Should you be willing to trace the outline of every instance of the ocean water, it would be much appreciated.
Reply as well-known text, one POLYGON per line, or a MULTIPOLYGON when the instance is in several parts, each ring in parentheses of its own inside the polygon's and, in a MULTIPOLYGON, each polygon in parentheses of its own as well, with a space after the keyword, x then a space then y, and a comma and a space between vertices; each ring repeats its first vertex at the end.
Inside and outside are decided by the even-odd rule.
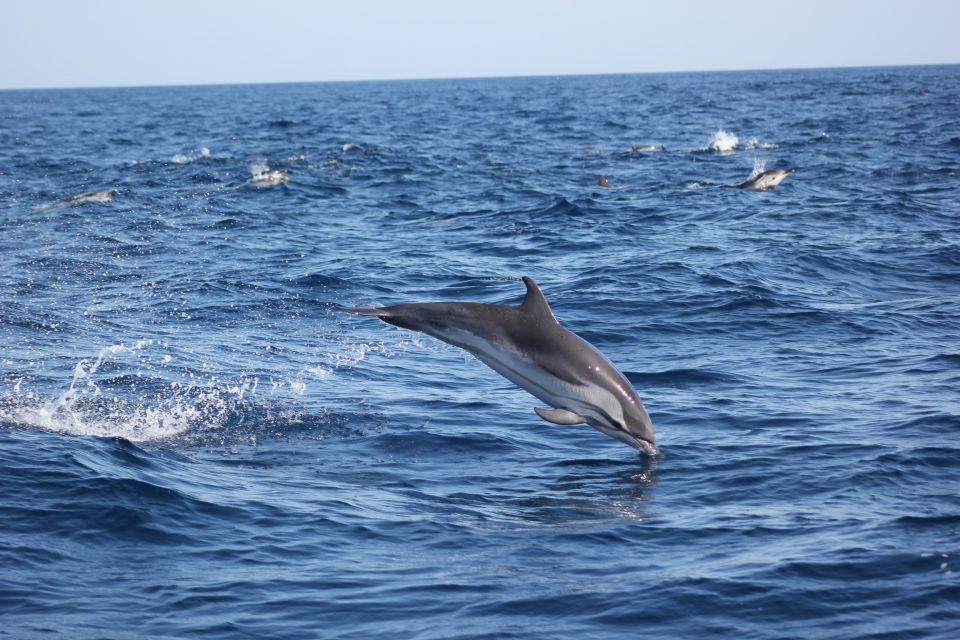
POLYGON ((21 638, 773 638, 957 638, 960 629, 960 66, 323 84, 0 92, 0 637, 21 638), (551 426, 532 413, 537 401, 462 351, 428 337, 334 311, 333 306, 448 300, 519 304, 524 274, 537 279, 562 323, 595 345, 626 374, 648 406, 665 457, 653 460, 589 427, 551 426), (760 193, 727 188, 762 168, 798 168, 778 189, 760 193), (284 171, 285 184, 256 185, 251 178, 266 169, 284 171), (68 200, 83 193, 112 190, 112 202, 68 200), (648 143, 666 151, 631 152, 648 143))

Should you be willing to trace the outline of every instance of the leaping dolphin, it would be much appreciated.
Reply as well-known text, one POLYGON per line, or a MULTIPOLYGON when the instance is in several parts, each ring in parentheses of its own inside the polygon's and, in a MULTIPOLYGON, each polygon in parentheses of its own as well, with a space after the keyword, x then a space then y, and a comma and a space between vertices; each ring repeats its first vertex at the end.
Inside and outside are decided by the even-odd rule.
POLYGON ((622 373, 592 345, 560 325, 541 290, 530 277, 522 277, 527 290, 523 303, 517 307, 492 304, 447 302, 402 304, 380 308, 335 308, 358 315, 375 316, 392 325, 425 333, 469 352, 494 370, 553 408, 534 407, 535 412, 544 420, 561 425, 589 424, 605 434, 652 455, 661 455, 655 444, 653 424, 634 388, 622 373))
POLYGON ((777 187, 784 179, 796 171, 795 167, 787 169, 773 169, 765 171, 734 187, 741 189, 762 191, 777 187))

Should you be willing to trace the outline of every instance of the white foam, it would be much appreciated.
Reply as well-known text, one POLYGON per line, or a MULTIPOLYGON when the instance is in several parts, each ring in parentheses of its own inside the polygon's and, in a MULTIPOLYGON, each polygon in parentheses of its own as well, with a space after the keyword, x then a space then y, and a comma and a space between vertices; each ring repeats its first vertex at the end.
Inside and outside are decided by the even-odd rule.
POLYGON ((296 379, 288 382, 292 390, 299 395, 303 395, 306 391, 307 387, 305 383, 300 379, 296 379))
POLYGON ((388 355, 392 355, 385 343, 381 341, 368 343, 362 342, 358 343, 342 345, 342 349, 328 355, 328 363, 332 365, 335 370, 344 367, 351 368, 362 362, 368 353, 384 353, 388 355))
POLYGON ((266 159, 260 158, 251 163, 250 167, 251 175, 255 177, 262 174, 266 174, 270 170, 266 159))
POLYGON ((711 140, 700 150, 707 151, 715 151, 721 153, 729 153, 735 150, 739 142, 739 138, 733 133, 720 129, 713 134, 711 140))
POLYGON ((131 405, 116 399, 99 403, 77 404, 77 397, 64 395, 52 401, 45 401, 28 398, 3 412, 3 419, 15 423, 51 431, 74 435, 108 437, 121 437, 136 442, 168 439, 185 432, 205 415, 206 411, 202 404, 184 403, 173 403, 168 406, 156 407, 131 405))
POLYGON ((258 186, 274 186, 285 183, 289 180, 286 174, 286 170, 271 170, 265 159, 261 158, 252 163, 250 167, 251 171, 251 182, 258 186))
POLYGON ((236 385, 218 385, 212 380, 207 388, 173 383, 144 397, 130 400, 119 397, 96 373, 106 362, 124 364, 139 377, 143 367, 149 366, 150 358, 141 352, 154 344, 152 340, 139 340, 131 344, 120 343, 102 348, 94 360, 81 359, 74 367, 72 378, 67 389, 53 398, 26 388, 29 383, 22 378, 14 384, 12 397, 3 398, 0 404, 0 420, 14 424, 81 436, 120 437, 136 442, 171 439, 192 429, 216 428, 224 424, 248 392, 256 390, 257 380, 243 381, 236 385), (133 358, 134 362, 118 362, 133 358))
POLYGON ((211 151, 206 147, 201 147, 195 154, 183 154, 179 153, 172 156, 170 162, 174 164, 189 164, 201 158, 207 158, 211 157, 211 151))
POLYGON ((330 369, 326 368, 319 364, 316 365, 316 366, 304 368, 304 372, 310 374, 320 380, 323 381, 327 380, 332 374, 334 372, 330 369))
POLYGON ((103 346, 92 356, 71 362, 72 370, 66 390, 51 393, 48 387, 34 387, 29 376, 11 380, 5 388, 0 388, 0 422, 78 436, 117 437, 136 442, 144 442, 215 437, 220 438, 241 423, 250 412, 265 411, 274 417, 277 403, 287 408, 296 397, 309 395, 312 386, 325 384, 341 370, 353 368, 371 353, 381 353, 390 357, 416 343, 404 336, 398 341, 345 341, 320 350, 311 361, 288 373, 241 375, 237 379, 224 380, 205 362, 196 363, 193 370, 178 368, 187 355, 171 354, 167 341, 143 339, 103 346))
POLYGON ((352 368, 364 360, 365 356, 369 353, 382 353, 388 356, 395 355, 383 341, 368 342, 344 343, 335 350, 324 353, 321 357, 322 362, 304 366, 293 379, 286 379, 273 382, 273 389, 277 390, 287 386, 299 395, 304 395, 308 389, 307 382, 303 379, 306 376, 320 382, 328 381, 338 370, 352 368))
POLYGON ((745 148, 749 150, 756 149, 770 150, 778 148, 778 145, 773 143, 763 143, 759 141, 756 137, 752 137, 746 142, 745 148))

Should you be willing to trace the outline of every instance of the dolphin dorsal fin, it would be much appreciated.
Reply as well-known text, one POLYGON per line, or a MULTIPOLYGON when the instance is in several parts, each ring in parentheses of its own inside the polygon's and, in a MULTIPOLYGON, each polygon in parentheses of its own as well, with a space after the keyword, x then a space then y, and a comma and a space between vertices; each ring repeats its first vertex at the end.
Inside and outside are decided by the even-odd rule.
POLYGON ((548 315, 552 320, 557 321, 545 296, 537 284, 529 276, 524 276, 522 279, 527 288, 527 292, 523 302, 520 307, 523 310, 536 316, 548 315))

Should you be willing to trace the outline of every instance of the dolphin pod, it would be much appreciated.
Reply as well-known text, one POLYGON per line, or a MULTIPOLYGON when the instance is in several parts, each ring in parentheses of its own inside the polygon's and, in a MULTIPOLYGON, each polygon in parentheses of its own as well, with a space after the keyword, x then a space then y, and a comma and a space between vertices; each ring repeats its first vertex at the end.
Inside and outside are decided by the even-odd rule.
POLYGON ((336 308, 356 315, 373 316, 395 326, 425 333, 469 352, 491 368, 551 407, 535 407, 535 411, 543 420, 560 425, 587 424, 612 437, 651 455, 661 455, 655 444, 653 424, 634 388, 622 373, 592 345, 560 325, 541 290, 531 278, 523 277, 527 291, 524 301, 518 306, 475 303, 446 302, 401 304, 382 308, 336 308))

